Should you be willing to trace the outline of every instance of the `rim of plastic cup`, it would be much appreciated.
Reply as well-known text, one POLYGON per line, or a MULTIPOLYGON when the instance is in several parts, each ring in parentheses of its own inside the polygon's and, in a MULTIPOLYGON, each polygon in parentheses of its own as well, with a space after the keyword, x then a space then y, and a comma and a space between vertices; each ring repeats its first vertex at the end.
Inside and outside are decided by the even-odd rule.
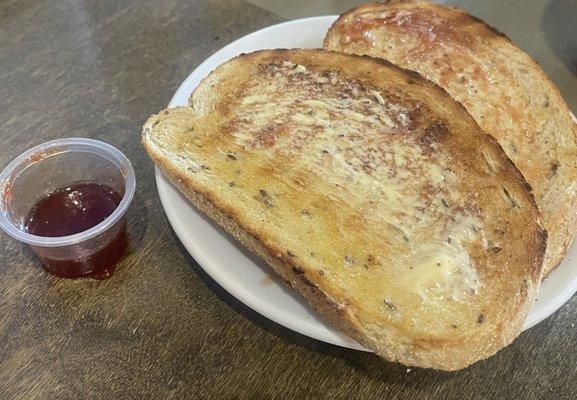
POLYGON ((134 196, 136 183, 134 171, 130 161, 120 150, 106 143, 97 140, 84 138, 64 138, 43 143, 24 152, 7 165, 0 175, 0 226, 6 233, 22 242, 35 246, 46 247, 54 247, 71 245, 85 241, 105 232, 117 222, 124 215, 134 196), (21 230, 10 221, 7 216, 5 199, 6 185, 9 184, 14 171, 34 155, 48 150, 70 145, 83 145, 84 149, 65 149, 61 152, 55 151, 48 156, 55 155, 67 152, 87 152, 99 155, 116 165, 125 178, 125 191, 120 203, 110 216, 90 229, 71 235, 55 237, 48 237, 33 235, 21 230))

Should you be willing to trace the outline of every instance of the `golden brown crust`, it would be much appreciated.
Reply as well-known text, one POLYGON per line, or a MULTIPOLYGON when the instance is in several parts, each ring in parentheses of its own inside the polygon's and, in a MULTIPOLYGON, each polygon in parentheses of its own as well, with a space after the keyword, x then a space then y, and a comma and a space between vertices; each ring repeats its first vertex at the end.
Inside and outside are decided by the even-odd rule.
POLYGON ((524 302, 524 307, 516 311, 508 332, 502 332, 503 336, 509 338, 502 342, 497 342, 495 347, 484 353, 471 352, 471 343, 463 343, 456 339, 416 340, 413 344, 401 349, 390 348, 368 336, 358 322, 354 323, 354 316, 347 314, 347 309, 342 307, 314 283, 309 280, 299 267, 285 257, 279 256, 279 250, 265 245, 265 241, 255 233, 250 233, 250 227, 242 227, 234 216, 235 212, 232 208, 220 207, 204 193, 195 190, 195 183, 183 172, 172 165, 155 150, 147 141, 143 140, 143 144, 149 154, 172 184, 180 190, 195 207, 201 211, 246 248, 270 266, 288 284, 298 291, 327 322, 348 336, 390 361, 402 363, 406 365, 452 371, 460 369, 474 362, 490 356, 496 351, 510 343, 522 328, 528 308, 532 305, 533 295, 524 302), (447 349, 447 344, 453 347, 447 349))
POLYGON ((577 125, 571 120, 569 108, 556 87, 532 58, 514 46, 506 35, 477 18, 454 7, 447 7, 420 0, 393 0, 380 3, 365 4, 342 14, 329 30, 324 41, 324 49, 381 57, 401 66, 419 72, 446 89, 450 95, 462 103, 484 130, 496 138, 529 182, 534 191, 544 219, 544 224, 549 233, 549 245, 545 258, 545 275, 553 270, 562 260, 577 233, 577 192, 573 184, 577 179, 577 125))
MULTIPOLYGON (((545 234, 538 222, 539 216, 532 197, 522 177, 494 140, 481 132, 472 119, 438 87, 414 74, 371 59, 318 51, 267 51, 241 56, 218 69, 201 84, 192 101, 193 107, 168 110, 148 121, 144 127, 143 144, 155 162, 192 203, 248 248, 264 260, 307 299, 319 313, 339 329, 387 359, 409 365, 454 370, 491 355, 514 339, 519 332, 540 280, 545 234), (487 265, 477 269, 504 298, 491 300, 481 314, 474 314, 474 326, 449 334, 439 331, 419 331, 393 319, 386 322, 363 310, 363 300, 346 293, 340 293, 337 287, 318 272, 320 267, 336 275, 339 271, 329 268, 329 261, 316 261, 291 241, 295 236, 278 236, 270 225, 262 225, 260 221, 274 224, 294 211, 294 205, 283 210, 282 199, 294 201, 287 193, 296 189, 298 200, 320 217, 324 209, 329 211, 334 207, 325 201, 320 210, 307 201, 314 176, 295 173, 295 185, 302 181, 310 188, 304 193, 286 182, 277 181, 278 197, 267 189, 256 190, 257 203, 248 196, 231 202, 218 180, 211 179, 209 185, 201 173, 206 170, 216 177, 223 175, 224 183, 244 195, 254 193, 251 188, 274 180, 282 163, 268 166, 262 161, 244 182, 235 171, 236 164, 247 168, 251 158, 272 147, 266 143, 255 143, 241 135, 236 140, 248 140, 246 146, 253 146, 249 152, 227 140, 228 129, 211 131, 208 127, 214 123, 210 116, 228 107, 218 99, 229 99, 233 114, 243 107, 230 93, 253 73, 260 73, 257 65, 270 65, 269 60, 278 65, 281 60, 290 60, 324 79, 321 71, 327 68, 348 76, 355 76, 379 89, 387 102, 388 84, 394 84, 397 89, 410 87, 411 92, 394 91, 407 98, 395 99, 410 106, 418 96, 423 102, 411 123, 398 125, 409 127, 407 132, 423 132, 416 126, 428 126, 432 110, 444 114, 446 106, 458 119, 445 121, 447 133, 432 137, 417 145, 427 150, 431 140, 441 146, 437 151, 462 154, 459 149, 475 149, 488 155, 492 160, 487 167, 480 165, 482 159, 474 155, 461 161, 479 181, 481 194, 492 196, 502 188, 489 189, 482 186, 490 183, 481 172, 482 168, 498 168, 487 173, 497 174, 499 183, 507 187, 509 199, 501 195, 505 202, 511 201, 510 211, 488 218, 484 228, 488 231, 499 228, 495 223, 500 220, 503 232, 511 235, 510 241, 487 251, 476 247, 470 249, 471 256, 478 260, 491 259, 497 268, 487 265), (470 143, 461 142, 461 137, 452 133, 456 128, 476 132, 465 136, 470 143), (218 138, 220 158, 204 149, 212 144, 218 138), (232 83, 242 66, 247 75, 232 83), (199 113, 203 116, 202 123, 195 122, 199 113), (202 160, 205 155, 210 158, 210 164, 202 160), (524 282, 518 287, 510 281, 524 282), (207 137, 201 136, 204 131, 211 134, 207 137), (168 137, 170 143, 160 142, 168 137)), ((350 234, 369 249, 371 238, 363 235, 352 218, 347 223, 350 234)), ((475 202, 487 213, 494 212, 481 200, 475 202)), ((329 253, 336 235, 323 243, 329 253)), ((324 224, 322 231, 328 236, 333 225, 324 224)), ((350 210, 341 206, 338 212, 346 217, 350 210)), ((252 127, 259 124, 259 116, 253 116, 252 127)), ((322 191, 322 182, 315 182, 316 191, 322 191)), ((226 113, 227 126, 231 128, 230 115, 226 113)), ((316 252, 323 253, 323 248, 313 247, 316 252)), ((371 215, 350 216, 363 219, 371 215)), ((340 215, 331 214, 331 222, 340 215)), ((377 262, 369 256, 368 264, 377 262)), ((323 93, 330 93, 330 88, 325 87, 323 93)), ((292 81, 293 87, 298 87, 298 81, 292 81)), ((316 239, 312 236, 308 239, 312 244, 316 239)), ((285 143, 281 149, 292 148, 285 143)), ((281 66, 272 72, 282 72, 281 66)), ((424 150, 424 157, 432 156, 424 150)), ((400 304, 387 306, 395 309, 400 304)), ((500 203, 493 207, 506 207, 500 203)), ((480 304, 470 304, 475 309, 480 304)), ((267 78, 261 75, 257 81, 267 78)), ((274 140, 286 140, 286 136, 274 140)), ((466 325, 472 322, 458 321, 466 325)))

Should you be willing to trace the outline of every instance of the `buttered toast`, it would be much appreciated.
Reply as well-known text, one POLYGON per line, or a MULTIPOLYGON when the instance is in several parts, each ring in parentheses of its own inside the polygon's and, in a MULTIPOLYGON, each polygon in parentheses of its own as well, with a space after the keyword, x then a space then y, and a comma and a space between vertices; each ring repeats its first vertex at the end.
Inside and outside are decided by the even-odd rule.
POLYGON ((557 89, 533 59, 513 44, 507 37, 476 18, 458 9, 434 4, 421 0, 390 0, 382 3, 366 4, 343 14, 328 31, 324 43, 324 49, 383 58, 401 67, 416 71, 442 87, 454 98, 463 104, 483 130, 496 138, 532 187, 549 237, 544 263, 546 275, 561 262, 577 232, 577 125, 573 122, 567 105, 557 89))
POLYGON ((302 294, 322 316, 360 343, 389 360, 415 366, 456 370, 493 354, 518 336, 541 279, 546 238, 529 186, 495 140, 480 129, 464 108, 438 86, 381 60, 318 50, 271 50, 242 55, 221 65, 201 82, 190 98, 190 106, 165 109, 145 123, 141 140, 154 161, 195 206, 263 260, 302 294))

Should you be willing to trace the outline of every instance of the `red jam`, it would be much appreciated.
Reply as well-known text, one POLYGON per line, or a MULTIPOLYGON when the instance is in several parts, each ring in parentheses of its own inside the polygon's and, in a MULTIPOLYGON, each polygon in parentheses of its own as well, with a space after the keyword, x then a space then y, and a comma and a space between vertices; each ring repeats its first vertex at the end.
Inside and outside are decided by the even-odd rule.
MULTIPOLYGON (((71 235, 85 231, 97 225, 111 215, 118 206, 122 197, 113 189, 104 185, 92 183, 79 183, 52 191, 39 200, 32 208, 25 222, 25 228, 28 233, 39 236, 54 237, 71 235)), ((63 254, 57 258, 46 252, 37 252, 45 268, 56 275, 62 277, 69 278, 92 277, 101 279, 110 277, 114 271, 115 264, 121 259, 127 244, 125 222, 121 221, 121 226, 112 229, 114 236, 108 238, 106 234, 87 241, 103 241, 103 243, 91 243, 87 243, 85 251, 61 249, 63 254)))

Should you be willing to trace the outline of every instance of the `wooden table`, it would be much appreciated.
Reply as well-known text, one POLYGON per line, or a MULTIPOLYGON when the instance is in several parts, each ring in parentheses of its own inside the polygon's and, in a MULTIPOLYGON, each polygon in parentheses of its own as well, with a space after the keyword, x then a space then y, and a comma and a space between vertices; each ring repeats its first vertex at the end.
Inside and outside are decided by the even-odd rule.
MULTIPOLYGON (((152 165, 139 143, 141 126, 149 115, 164 108, 182 80, 206 57, 227 43, 254 30, 303 14, 329 14, 349 8, 355 2, 337 1, 252 1, 261 7, 242 0, 103 0, 99 1, 45 0, 2 0, 0 4, 0 167, 21 152, 44 141, 67 136, 83 136, 103 140, 123 150, 133 162, 137 175, 137 193, 128 214, 131 239, 130 251, 113 278, 105 281, 56 279, 43 271, 30 249, 2 234, 0 240, 0 399, 149 399, 182 398, 305 399, 309 398, 450 399, 577 399, 577 297, 571 300, 551 317, 520 336, 512 345, 490 358, 458 373, 413 369, 386 362, 371 354, 344 349, 309 339, 269 321, 235 300, 211 280, 182 247, 165 218, 156 192, 152 165)), ((530 1, 482 2, 460 2, 510 35, 542 62, 575 110, 577 104, 575 0, 530 1)))

